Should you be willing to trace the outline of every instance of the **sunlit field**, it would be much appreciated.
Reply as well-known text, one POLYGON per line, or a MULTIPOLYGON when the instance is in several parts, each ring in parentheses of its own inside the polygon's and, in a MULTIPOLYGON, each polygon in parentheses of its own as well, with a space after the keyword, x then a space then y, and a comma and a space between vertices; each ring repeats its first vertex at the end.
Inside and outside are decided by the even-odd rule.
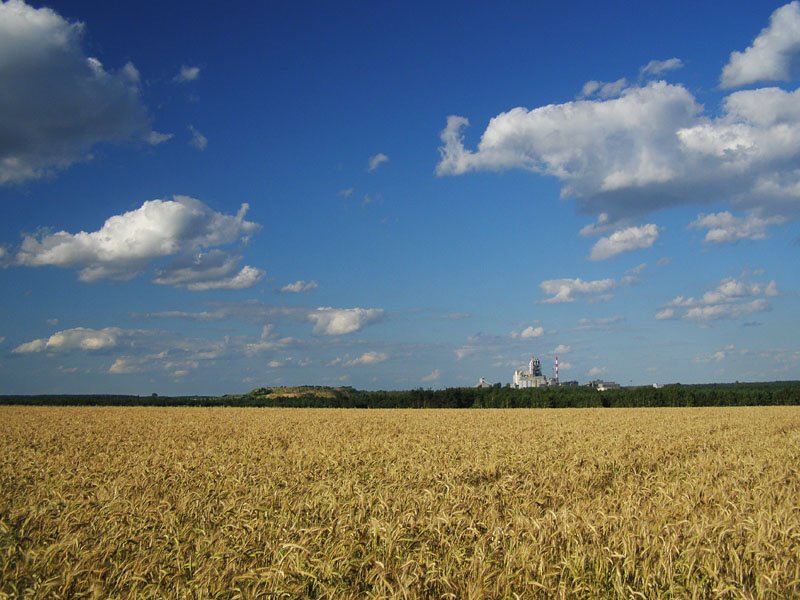
POLYGON ((598 598, 787 598, 800 596, 800 408, 481 410, 386 410, 182 408, 0 408, 0 596, 16 598, 304 598, 422 597, 439 598, 598 598))

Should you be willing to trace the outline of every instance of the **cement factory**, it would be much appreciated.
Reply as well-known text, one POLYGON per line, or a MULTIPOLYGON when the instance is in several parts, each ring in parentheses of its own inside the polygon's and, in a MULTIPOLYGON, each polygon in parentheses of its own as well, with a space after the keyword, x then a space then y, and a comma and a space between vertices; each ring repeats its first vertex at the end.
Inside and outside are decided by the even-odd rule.
MULTIPOLYGON (((569 381, 561 382, 559 378, 559 370, 558 355, 555 355, 555 361, 553 369, 554 375, 551 379, 542 373, 541 363, 539 359, 532 355, 527 369, 518 369, 514 371, 512 382, 509 387, 517 389, 549 387, 566 386, 577 386, 580 384, 576 381, 569 381)), ((614 382, 599 380, 588 382, 587 386, 595 389, 599 391, 604 391, 612 389, 619 389, 620 385, 614 382)), ((479 382, 476 387, 482 388, 491 387, 501 387, 500 383, 494 384, 487 382, 485 378, 481 377, 479 382)))

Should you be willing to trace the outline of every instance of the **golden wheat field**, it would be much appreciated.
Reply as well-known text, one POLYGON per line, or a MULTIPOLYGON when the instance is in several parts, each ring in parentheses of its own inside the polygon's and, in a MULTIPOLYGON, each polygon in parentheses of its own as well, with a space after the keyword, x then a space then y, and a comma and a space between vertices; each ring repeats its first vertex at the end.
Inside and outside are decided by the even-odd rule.
POLYGON ((0 408, 0 596, 11 598, 776 598, 800 597, 800 408, 481 410, 374 410, 186 408, 0 408))

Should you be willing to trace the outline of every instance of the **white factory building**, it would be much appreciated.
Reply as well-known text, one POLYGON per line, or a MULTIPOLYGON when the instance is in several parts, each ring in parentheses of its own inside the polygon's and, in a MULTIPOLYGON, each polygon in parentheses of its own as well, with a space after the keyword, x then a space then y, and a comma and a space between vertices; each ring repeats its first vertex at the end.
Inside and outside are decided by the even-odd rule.
POLYGON ((514 371, 513 378, 512 387, 517 388, 538 388, 554 384, 542 374, 540 361, 532 356, 527 370, 523 369, 518 369, 514 371))

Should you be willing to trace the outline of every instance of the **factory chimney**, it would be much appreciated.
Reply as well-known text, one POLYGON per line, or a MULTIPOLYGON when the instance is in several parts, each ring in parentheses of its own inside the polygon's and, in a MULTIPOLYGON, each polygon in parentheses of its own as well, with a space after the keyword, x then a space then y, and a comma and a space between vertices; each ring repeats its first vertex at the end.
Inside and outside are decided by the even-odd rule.
POLYGON ((559 385, 559 375, 558 360, 558 356, 556 353, 555 358, 555 381, 556 385, 559 385))

